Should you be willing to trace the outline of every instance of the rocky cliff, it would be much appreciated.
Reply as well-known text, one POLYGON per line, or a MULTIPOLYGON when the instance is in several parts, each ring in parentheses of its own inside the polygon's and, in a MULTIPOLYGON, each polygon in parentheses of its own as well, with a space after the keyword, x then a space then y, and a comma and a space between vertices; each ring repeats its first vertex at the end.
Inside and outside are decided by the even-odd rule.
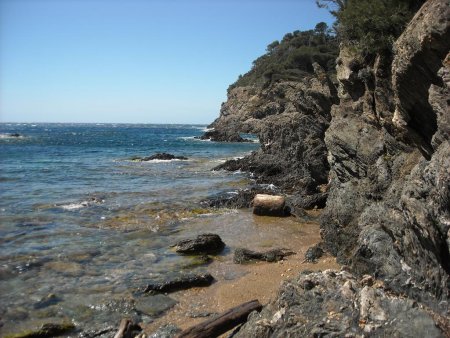
POLYGON ((267 306, 261 314, 254 314, 238 335, 242 337, 269 337, 317 335, 344 336, 361 336, 367 334, 378 336, 417 336, 438 337, 447 336, 450 331, 448 307, 450 262, 449 242, 450 214, 450 157, 449 126, 450 45, 449 2, 445 0, 427 0, 395 44, 395 52, 393 58, 380 55, 371 62, 365 62, 347 49, 342 49, 338 60, 339 104, 332 106, 330 126, 324 134, 330 168, 330 184, 328 200, 322 219, 322 237, 327 248, 346 268, 340 272, 306 273, 284 284, 277 300, 267 306))
POLYGON ((260 93, 247 88, 235 88, 222 108, 221 115, 212 125, 216 128, 257 133, 261 137, 262 149, 248 158, 228 165, 254 171, 266 183, 272 176, 274 182, 298 196, 317 194, 321 185, 327 183, 328 197, 321 221, 321 234, 328 251, 347 267, 342 272, 306 273, 284 284, 277 300, 267 306, 261 314, 254 314, 238 335, 242 337, 276 337, 313 335, 358 336, 369 333, 378 336, 447 336, 450 331, 448 298, 450 282, 450 93, 450 0, 427 0, 394 44, 394 54, 383 54, 369 60, 363 58, 351 48, 342 48, 337 63, 338 95, 330 81, 316 72, 310 84, 280 83, 260 93), (269 168, 273 171, 257 172, 260 168, 269 168))
POLYGON ((318 64, 314 64, 315 73, 304 77, 302 81, 282 81, 274 83, 265 89, 254 86, 236 87, 230 90, 228 94, 228 101, 223 104, 220 116, 210 127, 221 134, 225 140, 234 140, 239 132, 256 134, 259 138, 262 149, 243 159, 229 161, 217 169, 242 170, 254 173, 256 180, 260 183, 272 184, 282 189, 287 193, 294 195, 292 199, 293 203, 305 207, 312 207, 317 204, 324 206, 325 196, 322 185, 327 184, 329 167, 326 156, 326 148, 324 140, 325 131, 329 127, 331 106, 336 102, 336 88, 324 70, 318 64))

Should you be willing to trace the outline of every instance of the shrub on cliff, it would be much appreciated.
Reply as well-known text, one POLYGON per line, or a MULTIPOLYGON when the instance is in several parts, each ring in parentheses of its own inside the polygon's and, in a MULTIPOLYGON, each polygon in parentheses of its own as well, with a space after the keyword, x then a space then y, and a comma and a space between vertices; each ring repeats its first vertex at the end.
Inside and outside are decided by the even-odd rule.
POLYGON ((402 32, 405 27, 419 7, 423 4, 424 0, 315 0, 319 7, 326 8, 338 19, 335 26, 339 39, 345 44, 354 46, 364 54, 374 54, 390 50, 395 40, 402 32))
POLYGON ((304 77, 305 75, 314 71, 312 64, 316 62, 322 66, 327 72, 335 72, 335 60, 338 54, 338 44, 335 36, 328 27, 326 23, 322 22, 317 24, 314 30, 302 31, 297 30, 291 33, 287 33, 281 41, 276 40, 268 45, 265 54, 253 61, 253 67, 248 73, 239 76, 238 80, 228 88, 229 90, 235 87, 253 85, 263 87, 280 80, 287 80, 296 81, 304 77))

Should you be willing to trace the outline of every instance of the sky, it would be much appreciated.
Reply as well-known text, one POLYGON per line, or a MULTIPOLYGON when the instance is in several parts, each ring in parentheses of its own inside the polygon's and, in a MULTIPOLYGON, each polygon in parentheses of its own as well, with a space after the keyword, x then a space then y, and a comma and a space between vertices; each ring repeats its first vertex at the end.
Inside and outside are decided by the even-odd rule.
POLYGON ((0 0, 0 122, 75 122, 148 123, 210 123, 219 115, 221 103, 226 100, 226 89, 238 76, 250 70, 253 60, 265 53, 266 46, 274 40, 280 40, 288 31, 312 29, 320 21, 332 24, 332 18, 326 10, 317 8, 314 0, 0 0))

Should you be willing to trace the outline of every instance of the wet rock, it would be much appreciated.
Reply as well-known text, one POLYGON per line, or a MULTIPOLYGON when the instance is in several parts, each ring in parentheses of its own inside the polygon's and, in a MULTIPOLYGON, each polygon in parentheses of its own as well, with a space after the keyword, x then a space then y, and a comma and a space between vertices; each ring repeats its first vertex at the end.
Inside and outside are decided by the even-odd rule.
POLYGON ((136 300, 135 308, 139 312, 145 314, 149 316, 156 316, 166 311, 174 306, 177 302, 171 298, 167 296, 160 294, 155 295, 142 297, 136 300))
POLYGON ((45 323, 38 329, 11 335, 4 336, 7 338, 45 338, 57 336, 61 335, 68 332, 72 331, 76 327, 71 323, 45 323))
POLYGON ((148 336, 150 338, 174 338, 177 334, 181 332, 181 329, 180 329, 176 326, 172 324, 168 324, 159 328, 153 333, 148 336))
POLYGON ((209 254, 217 254, 221 252, 224 248, 225 244, 217 234, 205 233, 207 234, 202 234, 193 239, 188 239, 182 240, 177 243, 173 246, 176 252, 184 254, 195 255, 202 254, 200 255, 209 254))
POLYGON ((204 140, 209 140, 217 142, 252 142, 251 140, 245 139, 240 136, 238 132, 226 130, 222 131, 223 130, 210 130, 205 132, 202 136, 196 138, 204 140))
POLYGON ((11 133, 7 135, 11 137, 18 138, 22 136, 18 133, 11 133))
POLYGON ((302 337, 317 336, 344 337, 348 336, 357 337, 367 336, 382 337, 444 337, 446 331, 434 318, 446 319, 431 311, 424 308, 400 295, 394 294, 379 287, 363 286, 358 278, 345 271, 333 271, 327 270, 323 272, 301 274, 297 278, 283 283, 276 300, 271 302, 259 313, 253 313, 235 337, 255 338, 284 337, 302 337))
POLYGON ((171 154, 165 153, 157 153, 153 155, 148 157, 142 157, 136 156, 131 158, 130 160, 135 161, 143 161, 162 160, 188 160, 188 158, 183 156, 176 156, 171 154))
POLYGON ((324 251, 322 247, 323 243, 319 243, 307 249, 307 250, 305 254, 305 262, 314 263, 316 263, 318 259, 322 257, 325 252, 324 251))
POLYGON ((250 208, 254 197, 258 194, 267 194, 279 192, 279 190, 273 186, 268 187, 259 185, 255 186, 251 186, 245 189, 223 193, 209 198, 205 200, 201 201, 201 205, 212 208, 250 208))
POLYGON ((62 299, 54 294, 49 294, 41 299, 33 305, 34 309, 41 309, 50 306, 54 305, 62 301, 62 299))
POLYGON ((187 275, 176 278, 165 282, 148 284, 144 289, 144 293, 156 293, 154 292, 168 293, 176 291, 190 288, 195 287, 205 287, 211 285, 215 279, 208 273, 205 274, 195 275, 187 275))
POLYGON ((284 259, 284 257, 296 254, 290 250, 284 249, 274 249, 264 252, 258 252, 250 250, 243 248, 237 248, 234 252, 233 262, 240 264, 249 263, 256 261, 276 262, 284 259))
POLYGON ((257 215, 264 216, 286 216, 290 213, 286 213, 285 204, 285 197, 281 196, 262 194, 257 194, 253 200, 252 205, 253 203, 253 213, 257 215))

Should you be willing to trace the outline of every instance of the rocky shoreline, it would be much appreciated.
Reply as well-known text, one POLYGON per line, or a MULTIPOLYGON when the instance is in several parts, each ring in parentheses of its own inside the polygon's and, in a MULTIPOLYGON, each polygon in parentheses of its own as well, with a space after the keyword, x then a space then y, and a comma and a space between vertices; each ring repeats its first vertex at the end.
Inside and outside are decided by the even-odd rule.
MULTIPOLYGON (((450 81, 450 22, 449 3, 445 0, 428 0, 416 14, 394 46, 394 55, 380 54, 370 59, 363 59, 356 51, 342 47, 337 62, 337 82, 333 82, 316 63, 315 74, 299 82, 278 81, 265 88, 250 87, 232 87, 218 119, 209 126, 222 135, 236 135, 240 133, 255 133, 261 140, 261 149, 242 159, 228 161, 216 169, 249 171, 258 183, 274 185, 285 194, 293 211, 317 207, 325 209, 321 218, 322 247, 348 268, 340 272, 303 273, 294 280, 286 281, 277 298, 257 314, 251 315, 249 321, 235 336, 242 337, 301 336, 311 334, 341 336, 362 336, 366 335, 448 337, 450 318, 449 305, 450 239, 450 119, 448 102, 450 81)), ((241 206, 254 196, 249 189, 235 198, 218 204, 241 206)))

